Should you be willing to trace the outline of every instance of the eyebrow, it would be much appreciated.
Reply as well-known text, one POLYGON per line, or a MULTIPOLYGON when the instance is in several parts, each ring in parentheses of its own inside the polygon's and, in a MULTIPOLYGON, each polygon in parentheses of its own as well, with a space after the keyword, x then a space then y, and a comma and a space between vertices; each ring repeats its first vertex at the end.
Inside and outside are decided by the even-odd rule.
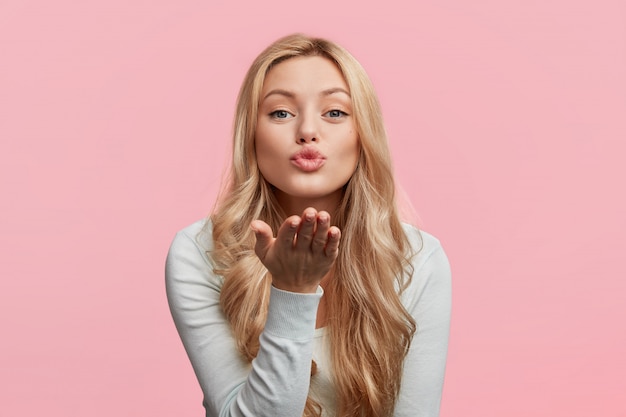
POLYGON ((263 100, 268 99, 266 98, 272 95, 281 95, 285 96, 289 98, 294 98, 295 96, 293 93, 286 90, 280 89, 274 89, 267 93, 263 98, 263 100))
POLYGON ((325 90, 320 93, 320 95, 326 96, 331 95, 337 93, 343 93, 349 97, 351 97, 349 92, 342 88, 338 87, 334 88, 332 88, 325 90))
MULTIPOLYGON (((267 93, 263 98, 263 100, 267 99, 270 95, 282 95, 289 98, 295 98, 295 93, 282 89, 274 89, 267 93)), ((338 93, 343 93, 349 97, 351 97, 348 91, 345 90, 345 89, 338 87, 322 90, 320 93, 321 96, 327 96, 338 93)))

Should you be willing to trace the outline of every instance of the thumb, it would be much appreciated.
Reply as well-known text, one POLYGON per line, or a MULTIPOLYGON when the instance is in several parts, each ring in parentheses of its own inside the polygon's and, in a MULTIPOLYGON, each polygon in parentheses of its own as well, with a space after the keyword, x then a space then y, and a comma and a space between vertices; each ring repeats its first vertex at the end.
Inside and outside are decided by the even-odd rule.
POLYGON ((271 228, 268 224, 261 220, 255 220, 251 222, 250 228, 254 231, 256 239, 255 250, 256 255, 262 260, 264 259, 270 247, 274 240, 273 233, 271 228))

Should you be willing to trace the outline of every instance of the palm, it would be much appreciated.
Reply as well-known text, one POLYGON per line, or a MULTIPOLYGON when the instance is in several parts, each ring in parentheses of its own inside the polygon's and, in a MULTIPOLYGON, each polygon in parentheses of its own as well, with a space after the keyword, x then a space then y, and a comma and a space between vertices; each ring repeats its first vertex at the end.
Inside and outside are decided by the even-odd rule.
POLYGON ((335 226, 330 226, 330 215, 325 211, 318 212, 312 208, 307 208, 301 216, 291 216, 281 225, 275 239, 269 225, 262 221, 257 220, 252 223, 252 227, 256 234, 257 240, 255 247, 255 252, 272 276, 272 283, 276 288, 297 292, 314 292, 322 279, 328 272, 332 266, 337 256, 340 237, 340 230, 335 226))

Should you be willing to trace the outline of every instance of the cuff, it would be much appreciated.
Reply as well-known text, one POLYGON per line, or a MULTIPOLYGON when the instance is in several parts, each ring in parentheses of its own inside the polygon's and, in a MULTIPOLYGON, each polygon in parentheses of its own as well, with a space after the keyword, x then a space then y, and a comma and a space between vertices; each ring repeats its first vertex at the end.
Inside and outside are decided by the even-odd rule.
POLYGON ((323 294, 323 290, 319 285, 315 294, 306 294, 284 291, 271 286, 270 299, 266 324, 264 331, 279 337, 295 340, 311 339, 314 335, 318 304, 323 294))

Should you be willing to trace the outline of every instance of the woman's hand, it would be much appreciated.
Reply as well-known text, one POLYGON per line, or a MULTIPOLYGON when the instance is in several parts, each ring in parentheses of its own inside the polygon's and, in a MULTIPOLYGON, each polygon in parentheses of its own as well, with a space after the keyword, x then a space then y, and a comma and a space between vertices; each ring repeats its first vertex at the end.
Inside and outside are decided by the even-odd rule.
POLYGON ((336 258, 341 234, 339 228, 330 225, 330 215, 324 211, 317 212, 314 208, 306 208, 301 217, 295 215, 286 219, 279 229, 276 239, 273 236, 273 232, 269 225, 260 220, 256 220, 251 223, 251 227, 255 233, 256 237, 255 253, 271 274, 273 287, 292 292, 311 293, 315 292, 322 278, 328 273, 336 258))

